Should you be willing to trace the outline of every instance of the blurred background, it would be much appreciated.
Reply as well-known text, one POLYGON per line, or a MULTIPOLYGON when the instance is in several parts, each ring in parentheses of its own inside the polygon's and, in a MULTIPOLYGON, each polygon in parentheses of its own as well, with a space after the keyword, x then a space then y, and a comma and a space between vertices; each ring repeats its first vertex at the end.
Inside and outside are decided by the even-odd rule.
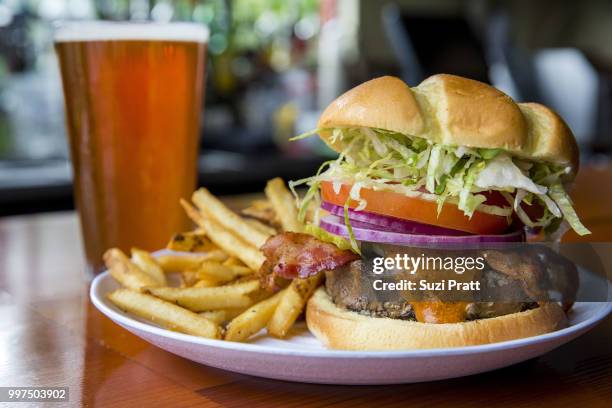
POLYGON ((276 175, 292 180, 311 175, 330 152, 315 138, 288 144, 287 138, 315 128, 319 112, 341 92, 365 80, 382 75, 397 75, 413 86, 431 74, 443 72, 466 76, 493 84, 517 100, 541 102, 553 108, 566 119, 580 143, 584 163, 609 161, 612 145, 612 1, 573 1, 399 0, 395 1, 309 0, 0 0, 0 215, 71 209, 72 205, 71 175, 64 124, 62 89, 52 41, 53 25, 62 20, 125 20, 194 21, 210 27, 204 118, 201 130, 199 182, 219 195, 261 190, 266 180, 276 175))

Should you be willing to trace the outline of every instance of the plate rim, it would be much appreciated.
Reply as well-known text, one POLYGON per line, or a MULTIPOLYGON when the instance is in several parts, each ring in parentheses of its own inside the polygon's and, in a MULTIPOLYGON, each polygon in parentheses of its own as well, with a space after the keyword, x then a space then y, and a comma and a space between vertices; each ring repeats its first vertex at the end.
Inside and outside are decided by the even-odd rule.
POLYGON ((147 333, 182 342, 233 351, 244 352, 331 359, 338 358, 354 359, 373 358, 386 359, 409 358, 427 358, 445 356, 459 356, 493 352, 539 344, 589 329, 608 316, 612 310, 612 302, 582 302, 586 303, 599 303, 604 304, 593 315, 583 321, 563 329, 541 335, 495 343, 462 347, 407 350, 398 350, 362 351, 326 349, 320 350, 305 349, 301 350, 279 348, 273 346, 205 338, 172 331, 139 321, 123 313, 116 310, 114 306, 110 306, 101 293, 98 297, 98 290, 104 280, 112 278, 107 270, 94 277, 89 290, 90 300, 99 311, 107 317, 125 327, 131 327, 147 333))

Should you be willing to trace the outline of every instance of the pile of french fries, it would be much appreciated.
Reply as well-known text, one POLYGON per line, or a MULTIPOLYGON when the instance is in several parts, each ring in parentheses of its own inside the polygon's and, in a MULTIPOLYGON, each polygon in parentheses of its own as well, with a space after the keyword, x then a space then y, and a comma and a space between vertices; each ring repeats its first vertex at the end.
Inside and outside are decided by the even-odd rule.
POLYGON ((192 335, 232 341, 245 341, 265 328, 270 335, 285 338, 303 310, 306 302, 322 281, 322 274, 305 279, 295 279, 279 292, 273 293, 261 287, 256 273, 265 260, 260 248, 269 237, 281 231, 303 231, 303 225, 298 219, 294 198, 279 177, 268 182, 265 191, 267 200, 257 200, 240 215, 231 210, 204 188, 197 190, 192 197, 192 204, 184 200, 180 203, 198 228, 193 231, 179 233, 172 237, 166 248, 173 252, 156 257, 140 249, 132 249, 130 258, 117 248, 109 249, 103 256, 109 272, 122 287, 107 296, 120 309, 169 329, 192 335), (179 274, 179 285, 170 286, 169 274, 179 274))

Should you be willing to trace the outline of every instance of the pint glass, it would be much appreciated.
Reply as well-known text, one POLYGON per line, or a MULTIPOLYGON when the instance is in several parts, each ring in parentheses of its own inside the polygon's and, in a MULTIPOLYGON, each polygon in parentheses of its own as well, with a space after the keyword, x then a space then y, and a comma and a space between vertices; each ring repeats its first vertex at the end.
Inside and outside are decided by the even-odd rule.
POLYGON ((107 248, 115 247, 128 252, 132 246, 150 250, 161 248, 172 234, 188 227, 188 221, 179 204, 179 198, 189 198, 196 184, 199 124, 205 70, 206 28, 195 24, 177 23, 164 24, 83 22, 63 25, 56 31, 55 45, 60 64, 65 100, 66 118, 74 177, 74 189, 76 205, 79 212, 87 262, 93 274, 102 269, 102 255, 107 248))

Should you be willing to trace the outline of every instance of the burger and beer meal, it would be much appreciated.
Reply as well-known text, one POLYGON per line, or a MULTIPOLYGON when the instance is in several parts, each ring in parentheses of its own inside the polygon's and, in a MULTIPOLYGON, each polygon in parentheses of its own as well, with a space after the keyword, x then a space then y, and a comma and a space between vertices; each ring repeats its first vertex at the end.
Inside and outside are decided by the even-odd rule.
POLYGON ((576 286, 574 265, 555 252, 522 245, 528 235, 547 241, 558 240, 569 227, 581 236, 589 233, 575 212, 567 190, 578 170, 579 156, 574 136, 563 120, 547 107, 534 103, 517 103, 492 86, 465 78, 436 74, 412 89, 395 77, 381 77, 362 84, 340 96, 322 113, 317 129, 294 139, 318 135, 339 157, 324 163, 315 176, 285 184, 280 178, 269 181, 265 189, 265 199, 253 201, 249 207, 235 213, 202 187, 181 204, 198 229, 174 235, 159 257, 135 248, 129 257, 118 249, 109 249, 103 257, 110 273, 124 287, 109 294, 109 299, 119 308, 164 327, 192 335, 243 342, 265 329, 270 335, 284 339, 303 312, 309 331, 329 348, 359 350, 412 349, 470 346, 529 337, 565 328, 576 286), (565 295, 561 300, 548 298, 543 289, 549 284, 565 295), (456 298, 449 295, 452 287, 469 292, 456 298), (482 299, 475 289, 486 289, 492 297, 482 299), (180 283, 172 285, 171 275, 180 277, 180 283), (380 291, 383 286, 403 289, 380 291))

